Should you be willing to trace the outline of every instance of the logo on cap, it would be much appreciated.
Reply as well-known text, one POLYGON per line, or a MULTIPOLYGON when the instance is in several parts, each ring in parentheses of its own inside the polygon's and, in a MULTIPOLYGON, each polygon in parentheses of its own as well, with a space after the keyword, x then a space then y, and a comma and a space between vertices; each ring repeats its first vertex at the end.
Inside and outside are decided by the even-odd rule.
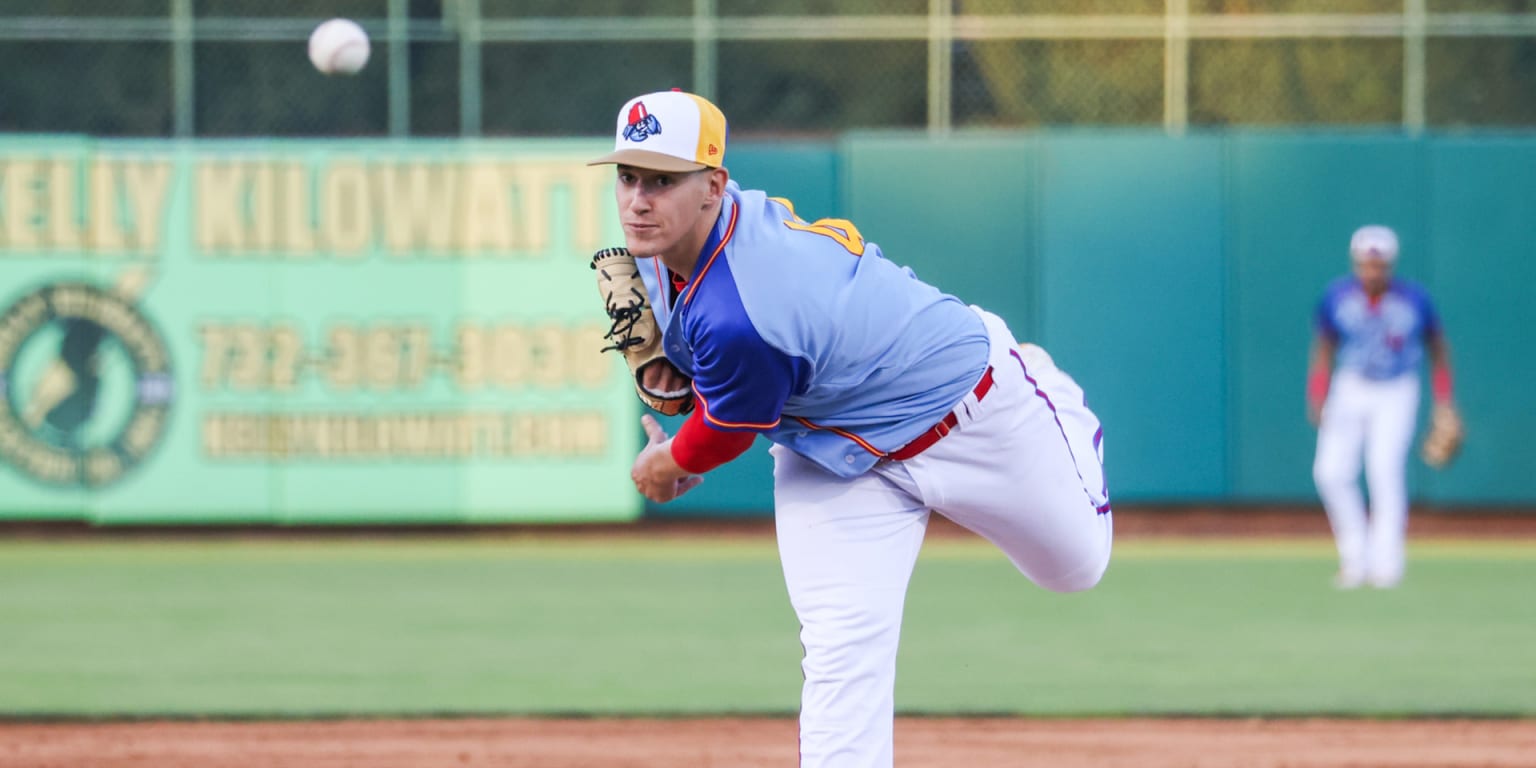
POLYGON ((642 102, 637 102, 629 109, 627 126, 623 132, 623 137, 627 140, 633 142, 642 142, 651 136, 662 132, 660 123, 655 116, 650 114, 642 102))

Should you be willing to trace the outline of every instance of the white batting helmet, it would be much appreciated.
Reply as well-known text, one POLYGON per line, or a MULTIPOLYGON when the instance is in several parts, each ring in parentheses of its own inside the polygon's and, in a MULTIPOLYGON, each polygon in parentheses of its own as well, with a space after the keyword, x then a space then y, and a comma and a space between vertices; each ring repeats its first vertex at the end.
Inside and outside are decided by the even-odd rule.
POLYGON ((1376 225, 1368 225, 1357 229, 1351 238, 1350 251, 1352 259, 1356 261, 1375 260, 1385 261, 1390 264, 1396 261, 1399 250, 1398 237, 1390 227, 1376 225))

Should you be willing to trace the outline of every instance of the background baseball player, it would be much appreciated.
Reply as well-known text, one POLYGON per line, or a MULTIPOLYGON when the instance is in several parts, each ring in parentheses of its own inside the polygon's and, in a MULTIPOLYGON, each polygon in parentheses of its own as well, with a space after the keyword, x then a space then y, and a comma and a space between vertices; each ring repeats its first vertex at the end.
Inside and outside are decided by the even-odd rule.
MULTIPOLYGON (((1343 589, 1367 584, 1385 589, 1397 585, 1403 575, 1408 502, 1404 468, 1415 430, 1420 391, 1419 367, 1427 347, 1432 368, 1432 390, 1438 409, 1454 418, 1451 368, 1439 318, 1426 291, 1415 283, 1392 276, 1400 246, 1395 231, 1383 226, 1363 226, 1354 233, 1349 246, 1354 273, 1331 282, 1316 309, 1314 340, 1307 385, 1309 417, 1319 428, 1313 475, 1336 540, 1340 565, 1334 584, 1343 589), (1363 455, 1370 502, 1369 515, 1358 483, 1363 455)), ((1450 460, 1448 455, 1431 454, 1426 445, 1426 457, 1433 464, 1450 460)))
MULTIPOLYGON (((1055 591, 1087 590, 1099 581, 1111 556, 1111 518, 1098 419, 1085 406, 1082 391, 1036 346, 1021 347, 999 317, 946 295, 890 261, 847 220, 804 221, 787 201, 738 187, 723 166, 727 122, 715 106, 697 95, 673 91, 638 96, 619 110, 615 151, 593 162, 617 164, 616 194, 624 235, 658 323, 667 364, 637 368, 642 390, 658 393, 690 389, 695 411, 672 438, 651 417, 642 418, 650 439, 633 464, 636 489, 654 501, 665 502, 697 485, 701 474, 743 453, 759 433, 774 442, 776 528, 784 575, 804 646, 800 747, 802 766, 891 766, 895 663, 905 592, 932 509, 991 540, 1035 583, 1055 591)), ((612 311, 616 276, 634 273, 607 250, 594 262, 612 311)))

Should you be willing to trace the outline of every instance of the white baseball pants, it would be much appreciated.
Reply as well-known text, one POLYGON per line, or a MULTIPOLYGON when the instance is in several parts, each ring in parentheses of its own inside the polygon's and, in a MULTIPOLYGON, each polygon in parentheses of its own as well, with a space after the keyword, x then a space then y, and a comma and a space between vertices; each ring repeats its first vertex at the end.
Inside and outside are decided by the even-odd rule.
POLYGON ((1416 426, 1416 415, 1420 396, 1418 375, 1408 374, 1384 381, 1373 381, 1351 371, 1341 370, 1334 375, 1321 413, 1313 476, 1336 540, 1340 566, 1337 582, 1343 588, 1366 583, 1381 587, 1395 586, 1403 576, 1408 505, 1405 468, 1416 426), (1359 483, 1363 454, 1369 498, 1369 516, 1359 483))
POLYGON ((979 309, 991 333, 995 387, 978 403, 973 392, 957 406, 958 427, 923 453, 903 462, 881 462, 873 471, 852 479, 838 478, 781 446, 774 446, 777 537, 788 593, 801 625, 804 682, 800 718, 801 767, 808 768, 882 768, 892 766, 895 666, 905 593, 933 509, 996 544, 1029 580, 1052 591, 1069 592, 1093 587, 1107 568, 1113 538, 1098 419, 1087 408, 1080 387, 1037 350, 1020 355, 1014 338, 1000 319, 979 309))

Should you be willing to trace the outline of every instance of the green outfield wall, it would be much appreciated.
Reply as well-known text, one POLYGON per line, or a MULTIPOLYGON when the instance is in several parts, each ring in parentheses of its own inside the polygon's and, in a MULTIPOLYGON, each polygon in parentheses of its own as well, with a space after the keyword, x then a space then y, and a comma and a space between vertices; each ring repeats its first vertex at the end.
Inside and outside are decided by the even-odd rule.
MULTIPOLYGON (((1348 270, 1346 244, 1353 229, 1365 223, 1388 223, 1403 236, 1399 273, 1422 282, 1433 292, 1447 329, 1470 437, 1463 456, 1447 471, 1434 472, 1412 459, 1409 489, 1422 504, 1530 506, 1536 499, 1536 454, 1525 446, 1536 429, 1536 257, 1536 136, 1440 136, 1412 139, 1393 134, 1219 133, 1174 138, 1128 130, 928 138, 914 135, 857 134, 824 149, 838 164, 824 184, 810 180, 805 159, 792 171, 753 155, 733 169, 739 181, 793 197, 827 185, 839 188, 839 204, 828 211, 798 206, 803 215, 848 217, 887 254, 940 287, 1004 315, 1019 336, 1040 342, 1081 382, 1104 423, 1111 494, 1123 501, 1303 502, 1315 499, 1310 473, 1315 433, 1305 419, 1303 392, 1312 310, 1326 282, 1348 270)), ((762 512, 772 495, 764 444, 747 457, 718 471, 692 495, 649 513, 677 515, 762 512)))
MULTIPOLYGON (((641 439, 623 365, 594 351, 604 329, 586 261, 593 248, 619 241, 606 171, 583 166, 603 141, 365 142, 108 142, 68 137, 6 137, 0 152, 0 517, 118 522, 427 522, 624 520, 643 513, 626 472, 641 439)), ((1536 308, 1536 137, 1226 132, 1173 138, 1142 131, 927 136, 854 134, 833 143, 738 143, 729 163, 738 182, 792 199, 804 217, 847 216, 890 257, 946 290, 1004 315, 1020 337, 1042 342, 1083 385, 1104 422, 1111 492, 1122 501, 1309 501, 1313 432, 1304 418, 1302 391, 1312 306, 1327 280, 1347 270, 1346 240, 1360 223, 1388 223, 1403 236, 1400 272, 1430 287, 1448 330, 1470 437, 1463 457, 1447 472, 1410 471, 1413 495, 1427 503, 1528 505, 1536 500, 1536 456, 1524 446, 1536 429, 1536 308)), ((771 463, 764 442, 655 515, 758 515, 771 509, 771 463)))

